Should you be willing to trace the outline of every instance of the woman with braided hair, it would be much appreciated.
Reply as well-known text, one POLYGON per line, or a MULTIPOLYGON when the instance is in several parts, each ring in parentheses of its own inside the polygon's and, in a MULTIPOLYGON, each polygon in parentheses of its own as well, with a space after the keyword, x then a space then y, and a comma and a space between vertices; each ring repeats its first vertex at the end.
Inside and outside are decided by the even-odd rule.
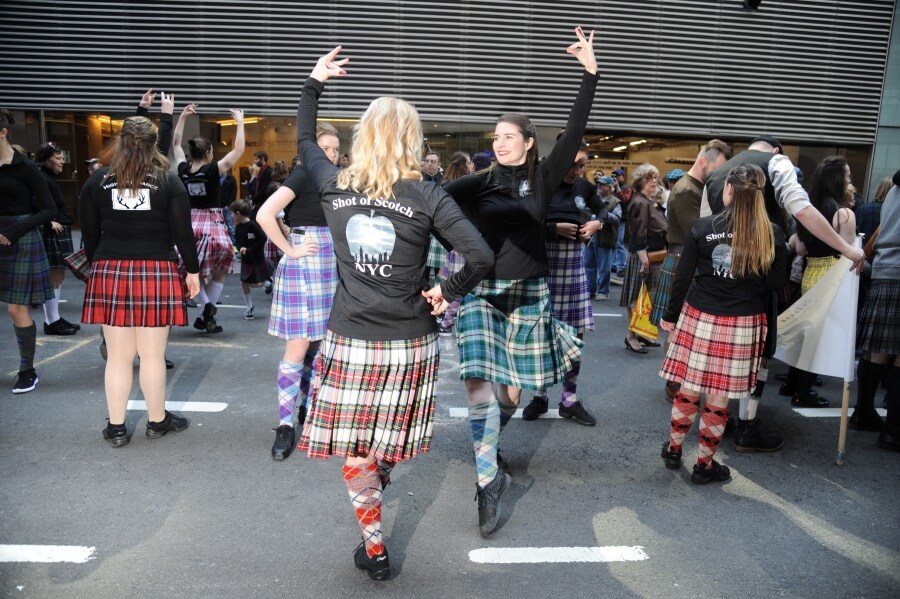
POLYGON ((682 463, 682 443, 700 411, 700 394, 707 395, 701 416, 699 457, 690 480, 698 484, 727 481, 731 472, 713 459, 727 422, 729 398, 744 398, 755 384, 766 337, 765 293, 784 285, 786 258, 784 235, 777 225, 771 224, 767 216, 763 191, 766 180, 762 170, 753 164, 740 164, 727 175, 723 198, 726 207, 723 213, 698 219, 687 236, 676 273, 672 296, 660 324, 665 331, 674 331, 659 376, 681 385, 672 406, 670 439, 664 443, 661 454, 667 468, 678 469, 682 463))

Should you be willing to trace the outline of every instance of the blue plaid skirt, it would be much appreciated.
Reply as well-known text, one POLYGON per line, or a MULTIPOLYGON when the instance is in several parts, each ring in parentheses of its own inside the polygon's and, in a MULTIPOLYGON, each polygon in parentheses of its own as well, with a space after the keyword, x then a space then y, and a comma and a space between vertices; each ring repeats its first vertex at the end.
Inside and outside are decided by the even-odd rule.
MULTIPOLYGON (((337 265, 331 236, 327 227, 312 227, 304 227, 305 235, 312 235, 319 246, 317 254, 301 258, 283 257, 278 263, 274 277, 273 297, 268 330, 269 334, 286 340, 297 339, 319 340, 325 336, 333 299, 338 281, 337 265)), ((291 233, 292 244, 297 245, 302 242, 303 235, 291 233)))
POLYGON ((518 388, 535 390, 549 387, 562 381, 565 375, 582 356, 583 344, 574 328, 554 318, 551 312, 549 288, 546 278, 537 277, 523 280, 485 279, 462 299, 456 323, 461 379, 479 378, 518 388))
POLYGON ((869 352, 893 354, 900 354, 900 281, 887 279, 873 279, 858 318, 857 331, 857 349, 869 352))
POLYGON ((584 265, 584 244, 580 241, 561 238, 546 241, 546 248, 549 270, 548 280, 551 298, 552 312, 554 317, 575 328, 578 332, 593 331, 595 327, 588 283, 584 265))
POLYGON ((438 269, 442 268, 447 258, 448 252, 432 234, 430 241, 426 264, 428 268, 438 269))
MULTIPOLYGON (((41 233, 38 229, 33 229, 20 237, 16 242, 9 245, 0 245, 0 302, 17 305, 41 304, 55 296, 50 278, 50 268, 41 233)), ((0 216, 0 229, 20 220, 27 218, 32 215, 0 216)))

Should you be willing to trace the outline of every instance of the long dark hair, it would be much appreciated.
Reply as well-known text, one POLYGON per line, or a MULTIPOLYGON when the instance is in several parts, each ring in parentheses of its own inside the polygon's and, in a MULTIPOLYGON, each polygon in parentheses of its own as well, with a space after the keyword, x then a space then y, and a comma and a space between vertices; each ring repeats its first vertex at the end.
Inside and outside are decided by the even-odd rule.
POLYGON ((198 137, 188 140, 189 151, 190 155, 193 160, 203 160, 208 152, 212 149, 212 143, 209 139, 201 137, 198 137))
MULTIPOLYGON (((517 127, 523 136, 525 141, 532 138, 533 142, 531 149, 527 150, 525 163, 528 167, 527 179, 530 187, 534 189, 535 168, 539 158, 536 131, 535 127, 527 115, 520 113, 507 113, 500 116, 497 121, 497 124, 504 122, 509 123, 517 127)), ((488 170, 493 170, 500 163, 495 161, 488 170)))
POLYGON ((847 188, 847 182, 845 176, 845 169, 848 165, 845 156, 831 156, 825 158, 817 165, 811 181, 809 195, 811 203, 821 212, 834 212, 842 204, 847 188))

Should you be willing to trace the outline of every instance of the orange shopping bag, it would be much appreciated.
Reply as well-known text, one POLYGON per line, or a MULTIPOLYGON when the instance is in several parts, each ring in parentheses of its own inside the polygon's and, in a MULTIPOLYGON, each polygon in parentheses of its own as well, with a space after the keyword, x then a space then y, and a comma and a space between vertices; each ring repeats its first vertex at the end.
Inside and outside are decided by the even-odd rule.
POLYGON ((629 330, 647 339, 655 341, 659 338, 659 332, 657 327, 651 322, 650 317, 652 309, 651 300, 645 282, 642 283, 631 318, 629 325, 629 330))

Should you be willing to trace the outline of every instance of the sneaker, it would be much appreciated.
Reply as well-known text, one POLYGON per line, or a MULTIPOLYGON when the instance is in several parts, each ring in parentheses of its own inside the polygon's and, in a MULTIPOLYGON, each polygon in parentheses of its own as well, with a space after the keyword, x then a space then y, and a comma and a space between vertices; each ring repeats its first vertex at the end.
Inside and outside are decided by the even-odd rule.
POLYGON ((245 310, 244 315, 245 320, 254 320, 255 318, 253 311, 254 313, 254 306, 250 306, 245 310))
POLYGON ((624 284, 624 279, 622 278, 617 274, 618 275, 610 277, 610 282, 612 285, 621 286, 624 284))
POLYGON ((584 409, 581 401, 577 401, 571 406, 565 406, 561 401, 558 405, 558 412, 561 417, 566 418, 571 418, 576 422, 583 425, 592 427, 596 425, 597 421, 595 417, 594 417, 584 409))
POLYGON ((548 400, 539 396, 534 396, 531 402, 524 408, 522 415, 522 420, 532 421, 537 419, 540 415, 548 412, 548 400))
POLYGON ((713 460, 709 468, 705 468, 699 464, 695 464, 692 473, 691 479, 695 484, 704 485, 713 482, 724 482, 730 480, 730 469, 726 466, 724 466, 713 460))
POLYGON ((669 441, 665 441, 662 447, 661 456, 665 463, 666 468, 673 470, 676 470, 682 466, 682 452, 680 449, 677 451, 671 451, 669 441))
POLYGON ((23 371, 19 371, 15 382, 12 391, 15 394, 25 393, 34 390, 39 382, 39 378, 36 373, 35 369, 31 368, 23 371))
POLYGON ((276 434, 276 439, 271 450, 272 457, 276 460, 280 461, 286 459, 293 451, 295 444, 295 431, 294 427, 288 424, 279 425, 275 430, 276 434))
POLYGON ((72 328, 76 331, 80 330, 81 328, 79 324, 75 324, 70 322, 63 318, 60 318, 60 321, 64 323, 66 325, 72 328))
POLYGON ((440 323, 438 325, 438 334, 441 336, 453 336, 454 332, 453 326, 447 327, 440 323))
POLYGON ((499 523, 501 512, 500 500, 503 494, 509 487, 511 483, 511 476, 507 473, 498 471, 497 475, 486 487, 477 486, 476 499, 478 503, 479 528, 482 536, 490 535, 496 530, 499 523))
POLYGON ((608 294, 601 294, 599 293, 594 295, 592 299, 595 301, 608 301, 608 294))
POLYGON ((273 284, 271 280, 270 279, 265 281, 264 286, 264 290, 265 294, 271 294, 273 291, 273 284))
POLYGON ((76 333, 76 329, 64 323, 62 319, 59 319, 50 324, 44 323, 43 329, 45 335, 53 335, 64 336, 73 335, 76 333))
POLYGON ((354 553, 354 563, 357 569, 365 571, 371 580, 385 580, 391 575, 391 568, 386 547, 383 546, 383 552, 373 557, 369 557, 365 549, 365 544, 361 542, 354 553))
POLYGON ((108 443, 114 447, 123 447, 128 444, 130 440, 127 434, 127 430, 125 424, 115 425, 108 423, 106 427, 102 430, 102 436, 108 443))
POLYGON ((163 421, 159 422, 152 422, 148 420, 146 428, 146 436, 151 439, 161 438, 170 432, 180 432, 189 426, 189 420, 168 411, 165 411, 165 417, 163 421))

